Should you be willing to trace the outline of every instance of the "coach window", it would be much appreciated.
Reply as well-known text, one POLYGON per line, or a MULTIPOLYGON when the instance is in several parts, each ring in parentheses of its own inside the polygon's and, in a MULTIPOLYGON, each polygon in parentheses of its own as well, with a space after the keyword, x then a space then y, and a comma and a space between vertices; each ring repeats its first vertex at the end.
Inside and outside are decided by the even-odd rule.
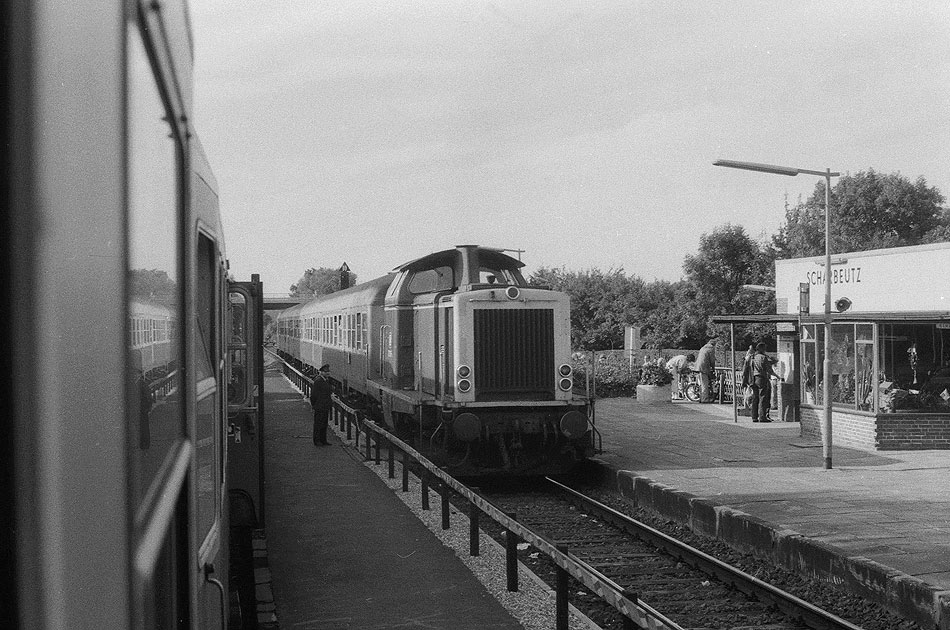
POLYGON ((181 341, 178 334, 181 308, 179 293, 181 273, 178 260, 181 153, 162 95, 155 81, 148 55, 137 28, 130 28, 128 92, 129 121, 128 136, 129 163, 128 168, 128 305, 133 344, 129 349, 129 427, 132 473, 131 484, 135 506, 140 507, 171 449, 184 436, 180 380, 181 341), (149 321, 158 316, 170 322, 168 342, 157 345, 149 321))

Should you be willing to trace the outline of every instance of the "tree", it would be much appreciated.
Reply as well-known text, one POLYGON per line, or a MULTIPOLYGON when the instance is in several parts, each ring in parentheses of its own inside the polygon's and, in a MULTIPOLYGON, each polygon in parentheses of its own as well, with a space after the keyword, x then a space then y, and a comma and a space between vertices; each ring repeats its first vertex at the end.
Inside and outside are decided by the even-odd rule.
POLYGON ((132 269, 129 277, 130 285, 130 292, 135 298, 169 306, 175 304, 178 299, 177 291, 178 291, 177 283, 171 279, 166 271, 157 269, 132 269))
MULTIPOLYGON (((943 240, 950 234, 950 222, 942 205, 946 198, 934 187, 929 187, 922 176, 913 182, 898 173, 885 175, 869 170, 841 177, 831 190, 831 213, 830 243, 833 252, 862 251, 881 248, 912 245, 943 240)), ((817 182, 814 192, 805 202, 787 210, 785 223, 772 239, 779 258, 794 258, 824 254, 825 226, 825 181, 817 182)))
POLYGON ((639 277, 629 277, 620 269, 612 269, 605 272, 598 269, 591 269, 581 272, 570 272, 563 269, 541 268, 530 276, 529 283, 533 286, 545 286, 568 294, 571 301, 572 348, 584 350, 599 350, 623 348, 624 327, 628 324, 637 320, 636 305, 645 285, 639 277))
MULTIPOLYGON (((696 255, 687 255, 683 265, 687 281, 693 289, 692 299, 681 306, 694 321, 708 322, 710 316, 718 314, 758 314, 775 312, 774 293, 756 293, 743 290, 742 285, 755 285, 774 286, 774 271, 775 249, 767 245, 761 245, 747 235, 743 227, 726 224, 701 237, 699 249, 696 255)), ((743 327, 738 343, 743 345, 774 336, 773 325, 758 324, 743 327)), ((709 337, 724 337, 726 328, 707 324, 705 333, 709 337)))
MULTIPOLYGON (((325 295, 340 290, 340 270, 328 268, 311 268, 306 270, 300 280, 295 284, 291 285, 289 292, 290 297, 311 297, 325 295)), ((357 275, 349 271, 349 286, 355 285, 357 279, 357 275)))

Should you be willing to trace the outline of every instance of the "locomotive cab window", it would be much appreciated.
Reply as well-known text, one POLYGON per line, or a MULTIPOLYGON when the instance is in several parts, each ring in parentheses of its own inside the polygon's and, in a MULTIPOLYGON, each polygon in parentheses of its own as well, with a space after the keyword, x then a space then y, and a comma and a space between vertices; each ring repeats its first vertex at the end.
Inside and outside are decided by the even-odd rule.
POLYGON ((479 283, 493 285, 518 285, 517 279, 511 271, 504 269, 494 269, 482 267, 479 272, 479 283))
POLYGON ((409 291, 413 294, 418 294, 451 290, 457 286, 455 282, 453 268, 449 266, 442 266, 437 268, 421 270, 414 272, 409 282, 409 291))

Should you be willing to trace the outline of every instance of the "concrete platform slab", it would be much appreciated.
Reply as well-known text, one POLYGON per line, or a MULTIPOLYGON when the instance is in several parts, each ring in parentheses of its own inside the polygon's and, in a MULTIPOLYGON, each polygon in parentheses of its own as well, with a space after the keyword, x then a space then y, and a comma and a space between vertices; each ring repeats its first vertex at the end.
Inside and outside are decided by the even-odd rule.
POLYGON ((310 628, 390 628, 399 627, 515 630, 522 626, 493 598, 450 550, 443 546, 397 497, 378 481, 374 473, 352 459, 331 431, 331 446, 314 447, 311 437, 312 413, 308 405, 280 375, 266 376, 267 414, 265 449, 268 526, 267 541, 273 595, 280 627, 302 630, 310 628))
POLYGON ((950 494, 945 489, 950 469, 950 451, 906 451, 872 452, 836 447, 832 450, 833 468, 826 471, 821 447, 802 438, 798 423, 754 423, 746 416, 734 421, 731 406, 682 403, 643 406, 632 399, 605 399, 597 402, 597 425, 603 437, 604 453, 598 458, 613 471, 625 471, 627 494, 633 499, 679 520, 693 521, 694 528, 722 536, 730 532, 762 547, 758 552, 775 557, 794 549, 790 561, 836 582, 854 577, 834 575, 835 571, 874 575, 864 581, 870 595, 889 579, 891 586, 877 595, 901 613, 950 629, 950 579, 950 538, 944 534, 950 524, 950 494), (813 562, 800 545, 814 543, 813 562))

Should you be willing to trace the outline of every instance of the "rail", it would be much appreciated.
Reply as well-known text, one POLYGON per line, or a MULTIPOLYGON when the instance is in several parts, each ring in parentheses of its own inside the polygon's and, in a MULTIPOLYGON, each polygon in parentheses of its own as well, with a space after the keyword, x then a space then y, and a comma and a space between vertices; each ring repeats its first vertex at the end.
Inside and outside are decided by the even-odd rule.
POLYGON ((593 514, 598 518, 647 541, 688 565, 693 566, 747 594, 772 604, 790 617, 802 619, 809 627, 830 630, 861 630, 861 628, 836 615, 824 610, 743 571, 661 532, 548 477, 549 482, 571 498, 575 505, 593 514))
MULTIPOLYGON (((682 630, 679 626, 638 599, 636 594, 626 590, 569 552, 567 547, 540 536, 517 521, 515 515, 505 513, 448 474, 400 439, 366 417, 361 409, 352 406, 334 393, 331 420, 346 436, 347 441, 354 440, 354 448, 360 451, 360 434, 364 434, 365 461, 381 462, 381 442, 387 442, 389 478, 395 479, 395 449, 402 452, 402 492, 408 492, 411 462, 418 464, 420 470, 414 474, 420 479, 423 509, 429 509, 429 487, 433 487, 441 499, 442 529, 450 529, 449 499, 452 492, 468 501, 470 528, 470 555, 479 556, 479 516, 482 512, 506 529, 506 572, 508 591, 518 592, 517 544, 519 540, 527 542, 551 559, 558 569, 556 592, 556 630, 568 630, 568 576, 572 577, 619 612, 624 617, 624 629, 663 630, 682 630), (372 451, 375 441, 375 456, 372 451)), ((312 382, 305 374, 271 353, 280 360, 285 375, 306 395, 312 382)))

